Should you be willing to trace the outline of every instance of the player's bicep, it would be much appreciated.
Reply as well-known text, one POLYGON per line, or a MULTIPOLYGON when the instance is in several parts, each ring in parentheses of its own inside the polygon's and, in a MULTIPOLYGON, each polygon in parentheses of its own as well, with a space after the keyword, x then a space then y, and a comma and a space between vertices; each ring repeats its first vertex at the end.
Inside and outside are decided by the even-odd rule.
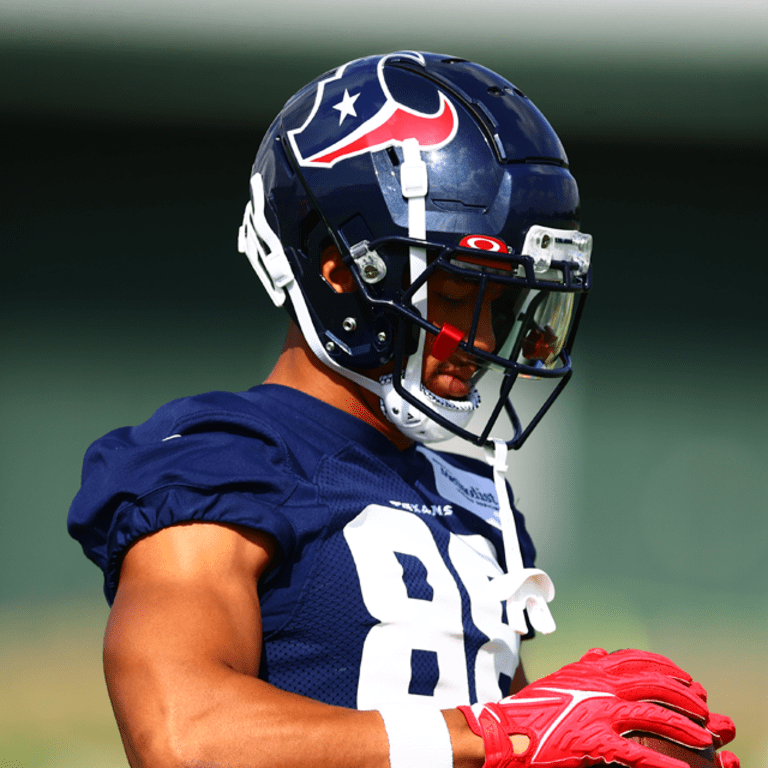
POLYGON ((258 579, 275 555, 276 546, 271 537, 222 525, 193 523, 171 527, 140 540, 128 551, 122 567, 120 582, 105 634, 104 662, 107 684, 119 723, 133 731, 144 731, 143 722, 183 703, 184 697, 198 697, 218 676, 233 672, 256 676, 261 652, 261 626, 257 589, 258 579))

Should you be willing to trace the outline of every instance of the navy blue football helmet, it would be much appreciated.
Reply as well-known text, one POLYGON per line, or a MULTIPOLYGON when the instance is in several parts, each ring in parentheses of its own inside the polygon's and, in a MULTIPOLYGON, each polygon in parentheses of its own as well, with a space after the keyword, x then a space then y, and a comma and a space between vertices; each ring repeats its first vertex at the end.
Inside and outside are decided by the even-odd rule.
POLYGON ((506 412, 514 430, 506 445, 519 448, 571 377, 571 348, 591 276, 591 237, 579 232, 579 194, 560 140, 544 117, 520 90, 490 70, 461 59, 429 53, 402 52, 351 61, 311 82, 288 101, 263 138, 252 170, 251 196, 240 231, 239 249, 246 254, 275 304, 286 306, 316 356, 329 367, 381 396, 383 412, 407 436, 425 443, 457 435, 481 446, 499 438, 490 433, 501 412, 506 412), (471 327, 432 324, 428 316, 429 287, 438 275, 473 282, 477 302, 471 327), (436 395, 422 385, 422 361, 427 337, 429 353, 441 360, 458 359, 474 369, 467 396, 449 398, 436 395), (508 395, 520 376, 559 380, 536 414, 524 427, 508 395), (354 275, 356 291, 337 294, 321 275, 321 255, 328 246, 335 246, 354 275), (480 404, 475 381, 492 373, 498 378, 498 398, 485 424, 471 432, 467 425, 480 404), (480 314, 490 301, 495 343, 493 350, 474 344, 480 314), (389 373, 376 379, 365 372, 387 366, 389 373))

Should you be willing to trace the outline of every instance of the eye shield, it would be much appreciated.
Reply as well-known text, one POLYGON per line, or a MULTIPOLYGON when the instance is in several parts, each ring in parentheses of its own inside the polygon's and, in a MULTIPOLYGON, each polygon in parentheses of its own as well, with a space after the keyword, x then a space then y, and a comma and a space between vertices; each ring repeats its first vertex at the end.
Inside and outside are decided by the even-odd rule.
POLYGON ((536 226, 529 230, 522 252, 519 256, 502 251, 498 240, 476 236, 462 241, 488 243, 494 247, 493 251, 466 246, 440 252, 432 251, 428 266, 422 276, 404 294, 404 304, 427 281, 432 305, 443 302, 446 315, 450 315, 451 303, 456 305, 457 323, 444 322, 438 327, 429 322, 420 324, 427 330, 437 335, 431 353, 439 359, 446 359, 458 349, 473 358, 479 368, 505 372, 513 364, 520 375, 533 378, 557 376, 565 362, 560 358, 576 321, 580 297, 589 287, 592 237, 577 231, 555 229, 536 226), (478 329, 489 322, 492 331, 493 347, 475 345, 478 329), (468 303, 474 303, 470 313, 467 308, 468 303))

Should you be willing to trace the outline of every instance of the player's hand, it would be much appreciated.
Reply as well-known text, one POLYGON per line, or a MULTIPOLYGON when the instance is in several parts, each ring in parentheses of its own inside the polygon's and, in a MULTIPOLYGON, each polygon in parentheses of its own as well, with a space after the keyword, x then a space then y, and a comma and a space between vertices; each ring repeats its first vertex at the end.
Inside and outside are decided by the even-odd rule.
MULTIPOLYGON (((625 738, 620 734, 641 731, 674 741, 692 749, 699 749, 726 744, 735 736, 735 729, 730 718, 708 713, 705 690, 685 672, 663 656, 641 651, 627 650, 609 654, 599 648, 586 653, 581 660, 527 686, 518 693, 497 703, 460 708, 474 733, 483 737, 486 754, 485 768, 510 768, 514 766, 558 768, 582 768, 603 762, 616 762, 635 768, 685 768, 685 764, 625 738), (527 737, 528 743, 524 752, 516 754, 509 737, 516 734, 527 737)), ((738 759, 725 751, 719 755, 724 768, 738 768, 738 759)))

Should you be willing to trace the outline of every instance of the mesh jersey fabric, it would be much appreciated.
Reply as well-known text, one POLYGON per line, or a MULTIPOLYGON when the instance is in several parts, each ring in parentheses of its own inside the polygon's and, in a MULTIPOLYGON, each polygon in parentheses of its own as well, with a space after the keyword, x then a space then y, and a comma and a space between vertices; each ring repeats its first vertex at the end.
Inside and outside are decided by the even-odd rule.
MULTIPOLYGON (((169 402, 142 425, 115 430, 94 443, 86 453, 81 487, 67 517, 69 532, 104 573, 104 591, 109 604, 114 600, 123 556, 136 539, 177 523, 194 521, 244 525, 273 535, 282 555, 259 584, 264 640, 259 676, 275 686, 335 705, 365 709, 406 698, 447 707, 505 696, 518 661, 519 638, 507 625, 504 604, 488 596, 487 582, 505 566, 491 468, 475 460, 414 445, 402 452, 369 424, 296 390, 276 385, 261 385, 243 393, 215 392, 169 402)), ((533 567, 535 551, 521 515, 514 510, 524 566, 533 567)))

